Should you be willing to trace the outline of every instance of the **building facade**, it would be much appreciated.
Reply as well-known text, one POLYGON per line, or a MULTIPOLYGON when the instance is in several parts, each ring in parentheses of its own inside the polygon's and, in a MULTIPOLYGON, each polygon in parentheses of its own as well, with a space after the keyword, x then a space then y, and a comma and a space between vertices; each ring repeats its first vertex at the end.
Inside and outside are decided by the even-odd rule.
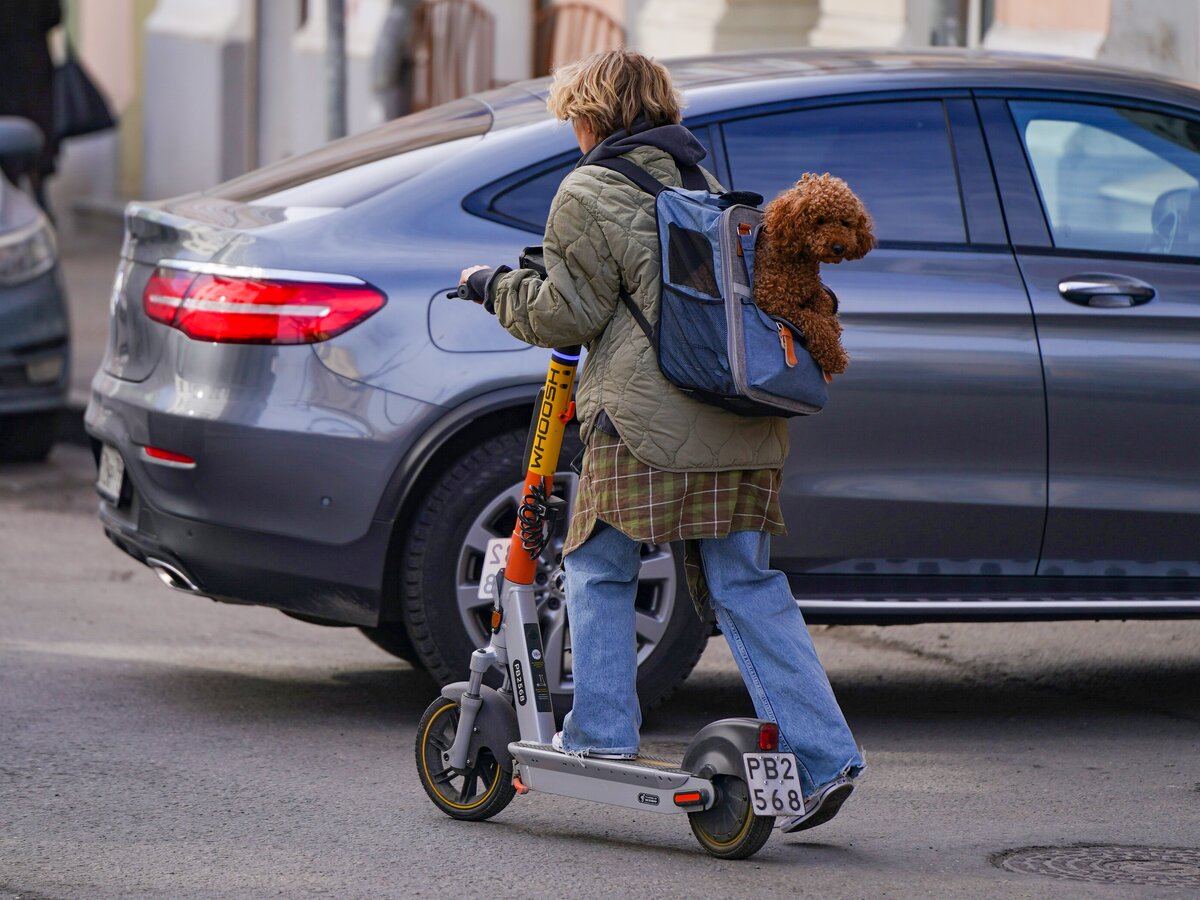
MULTIPOLYGON (((69 26, 83 61, 111 99, 121 121, 117 133, 67 141, 51 200, 60 209, 118 208, 125 198, 162 197, 201 189, 258 166, 317 147, 328 139, 327 43, 330 0, 108 0, 104 2, 70 3, 69 26)), ((716 52, 793 47, 914 47, 946 45, 1073 55, 1200 81, 1200 0, 590 0, 623 30, 627 45, 660 58, 716 52)), ((419 0, 345 0, 346 123, 351 134, 385 120, 388 106, 380 86, 381 72, 395 56, 396 22, 410 21, 419 0)), ((471 0, 492 23, 491 83, 501 84, 529 77, 535 66, 536 26, 550 2, 535 0, 471 0)))

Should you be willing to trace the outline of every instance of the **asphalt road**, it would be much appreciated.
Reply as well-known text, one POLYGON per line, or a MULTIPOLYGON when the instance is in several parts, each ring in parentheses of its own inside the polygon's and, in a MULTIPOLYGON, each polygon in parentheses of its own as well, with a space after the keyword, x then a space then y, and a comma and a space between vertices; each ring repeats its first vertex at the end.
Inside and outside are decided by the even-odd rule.
MULTIPOLYGON (((743 863, 714 861, 700 852, 683 820, 533 795, 518 799, 491 823, 458 823, 441 816, 426 799, 412 771, 413 728, 436 688, 423 674, 383 654, 352 629, 321 629, 264 609, 219 605, 170 591, 107 542, 94 519, 91 457, 80 448, 60 447, 47 465, 0 467, 0 898, 337 896, 341 897, 1065 897, 1198 896, 1200 858, 1178 854, 1159 864, 1092 845, 1195 849, 1200 846, 1200 622, 996 624, 813 629, 819 649, 870 765, 869 777, 835 821, 797 836, 775 835, 759 855, 743 863), (1061 848, 1061 871, 1119 879, 1110 884, 1009 871, 1003 853, 1023 847, 1061 848), (1107 857, 1091 870, 1066 858, 1073 854, 1107 857), (1122 883, 1130 876, 1159 884, 1122 883)), ((651 752, 678 753, 693 730, 710 718, 749 713, 749 704, 724 645, 714 640, 696 673, 669 707, 647 717, 643 740, 651 752)))

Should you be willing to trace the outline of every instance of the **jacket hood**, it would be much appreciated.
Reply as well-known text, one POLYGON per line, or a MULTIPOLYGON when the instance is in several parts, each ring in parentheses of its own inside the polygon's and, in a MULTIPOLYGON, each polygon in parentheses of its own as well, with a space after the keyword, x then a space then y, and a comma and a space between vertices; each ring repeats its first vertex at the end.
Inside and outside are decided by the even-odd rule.
POLYGON ((642 146, 653 146, 666 152, 674 158, 678 166, 697 165, 706 155, 706 150, 696 137, 684 126, 674 124, 651 127, 645 119, 638 119, 631 129, 618 131, 606 138, 581 158, 577 167, 591 164, 601 160, 620 156, 642 146))

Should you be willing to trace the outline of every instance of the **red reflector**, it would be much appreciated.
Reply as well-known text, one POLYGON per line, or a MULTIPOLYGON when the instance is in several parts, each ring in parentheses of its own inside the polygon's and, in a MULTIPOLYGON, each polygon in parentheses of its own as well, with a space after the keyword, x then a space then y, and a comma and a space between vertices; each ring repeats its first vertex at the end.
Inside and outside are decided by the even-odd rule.
POLYGON ((764 723, 760 725, 759 734, 759 749, 762 751, 772 752, 777 751, 779 742, 779 733, 778 726, 773 723, 764 723))
POLYGON ((144 446, 143 451, 145 455, 153 459, 187 465, 195 465, 195 460, 189 456, 160 448, 144 446))
POLYGON ((703 798, 701 792, 697 791, 689 792, 678 792, 674 794, 674 804, 681 806, 692 805, 701 803, 703 798))
POLYGON ((385 296, 370 286, 288 281, 206 274, 194 275, 159 267, 149 281, 143 296, 143 305, 148 316, 180 330, 193 339, 220 342, 280 344, 299 344, 323 341, 343 332, 364 320, 384 305, 385 296))

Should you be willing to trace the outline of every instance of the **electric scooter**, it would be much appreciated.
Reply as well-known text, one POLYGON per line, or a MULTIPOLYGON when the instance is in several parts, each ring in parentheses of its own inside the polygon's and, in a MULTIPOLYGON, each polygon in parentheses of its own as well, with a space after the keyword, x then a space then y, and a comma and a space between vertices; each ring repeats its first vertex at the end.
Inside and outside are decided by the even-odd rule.
POLYGON ((564 516, 565 502, 551 493, 564 433, 574 414, 573 388, 580 347, 554 349, 544 385, 538 396, 527 446, 524 490, 504 567, 496 578, 489 645, 471 653, 469 681, 447 685, 422 716, 416 732, 415 751, 418 776, 431 801, 452 819, 480 821, 498 814, 518 795, 541 792, 671 815, 687 815, 695 837, 709 854, 724 859, 745 859, 759 850, 770 836, 776 816, 802 814, 804 806, 796 758, 779 752, 779 733, 775 723, 751 718, 727 718, 708 724, 695 735, 679 762, 640 755, 632 760, 603 759, 556 751, 550 744, 556 729, 535 602, 535 574, 553 525, 564 516), (495 665, 505 673, 499 690, 483 684, 484 675, 495 665))

